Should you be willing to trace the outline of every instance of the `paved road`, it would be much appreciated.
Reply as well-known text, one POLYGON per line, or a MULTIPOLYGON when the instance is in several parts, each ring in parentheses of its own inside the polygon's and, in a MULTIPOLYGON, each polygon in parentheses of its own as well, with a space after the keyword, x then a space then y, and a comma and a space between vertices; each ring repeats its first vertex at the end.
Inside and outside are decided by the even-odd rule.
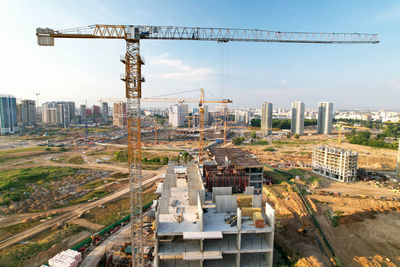
MULTIPOLYGON (((111 201, 120 197, 128 193, 130 188, 128 187, 98 200, 97 201, 89 202, 85 205, 77 208, 62 215, 56 217, 50 220, 43 223, 11 237, 7 239, 0 241, 0 250, 19 242, 53 227, 60 223, 64 222, 73 218, 78 217, 85 212, 93 208, 111 201)), ((142 185, 146 185, 151 183, 162 177, 163 173, 159 173, 159 174, 151 178, 144 181, 142 185)))

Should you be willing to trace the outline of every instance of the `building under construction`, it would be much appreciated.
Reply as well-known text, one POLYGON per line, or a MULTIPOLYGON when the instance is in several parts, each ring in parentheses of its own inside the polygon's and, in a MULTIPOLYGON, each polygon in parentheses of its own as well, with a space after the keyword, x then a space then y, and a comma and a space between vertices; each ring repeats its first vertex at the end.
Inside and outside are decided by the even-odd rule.
POLYGON ((262 195, 254 195, 254 189, 251 185, 246 187, 243 194, 232 194, 232 187, 213 187, 212 193, 208 192, 204 186, 200 170, 196 163, 188 162, 184 176, 175 174, 173 164, 169 163, 164 182, 159 184, 157 191, 161 195, 157 204, 155 219, 155 240, 154 266, 272 266, 273 257, 274 223, 274 210, 267 202, 263 208, 262 201, 262 195))
POLYGON ((325 146, 315 146, 313 150, 312 159, 312 171, 327 178, 342 182, 348 182, 356 180, 357 170, 358 153, 353 151, 333 147, 325 146))
POLYGON ((254 187, 254 194, 261 194, 262 190, 263 168, 262 164, 255 158, 255 156, 247 152, 237 148, 209 148, 208 153, 210 160, 204 163, 204 173, 206 186, 209 192, 212 192, 213 187, 221 187, 228 186, 232 187, 234 193, 239 193, 244 192, 245 188, 248 186, 254 187))

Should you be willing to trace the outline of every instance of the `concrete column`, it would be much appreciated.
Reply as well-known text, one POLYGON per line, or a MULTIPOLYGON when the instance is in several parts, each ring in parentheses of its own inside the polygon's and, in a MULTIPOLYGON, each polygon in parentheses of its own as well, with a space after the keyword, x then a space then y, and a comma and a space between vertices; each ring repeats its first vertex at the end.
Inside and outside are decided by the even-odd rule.
POLYGON ((159 202, 160 208, 160 214, 169 214, 169 208, 170 198, 168 197, 161 197, 160 200, 160 204, 159 202))

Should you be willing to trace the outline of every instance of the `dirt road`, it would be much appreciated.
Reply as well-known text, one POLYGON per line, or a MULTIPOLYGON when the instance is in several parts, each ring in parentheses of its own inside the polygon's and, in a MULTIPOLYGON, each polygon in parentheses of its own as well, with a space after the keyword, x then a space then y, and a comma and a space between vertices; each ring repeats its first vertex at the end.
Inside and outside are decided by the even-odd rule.
MULTIPOLYGON (((130 188, 128 187, 105 197, 96 201, 90 202, 82 206, 72 210, 64 214, 43 223, 11 237, 7 239, 0 241, 0 250, 19 242, 53 227, 57 225, 73 218, 78 217, 85 212, 93 208, 111 201, 120 197, 128 193, 130 188)), ((149 184, 161 178, 163 174, 159 172, 159 174, 151 178, 144 181, 143 185, 149 184)))

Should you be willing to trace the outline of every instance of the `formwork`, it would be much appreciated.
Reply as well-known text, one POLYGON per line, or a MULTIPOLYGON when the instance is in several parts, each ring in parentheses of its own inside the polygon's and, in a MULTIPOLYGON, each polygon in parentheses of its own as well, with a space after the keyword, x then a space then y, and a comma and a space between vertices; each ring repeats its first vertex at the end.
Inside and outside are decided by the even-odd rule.
POLYGON ((208 192, 212 192, 213 187, 232 187, 233 193, 242 193, 249 184, 249 177, 244 170, 237 170, 235 167, 231 165, 227 167, 219 167, 216 165, 204 165, 204 169, 206 186, 208 192))

